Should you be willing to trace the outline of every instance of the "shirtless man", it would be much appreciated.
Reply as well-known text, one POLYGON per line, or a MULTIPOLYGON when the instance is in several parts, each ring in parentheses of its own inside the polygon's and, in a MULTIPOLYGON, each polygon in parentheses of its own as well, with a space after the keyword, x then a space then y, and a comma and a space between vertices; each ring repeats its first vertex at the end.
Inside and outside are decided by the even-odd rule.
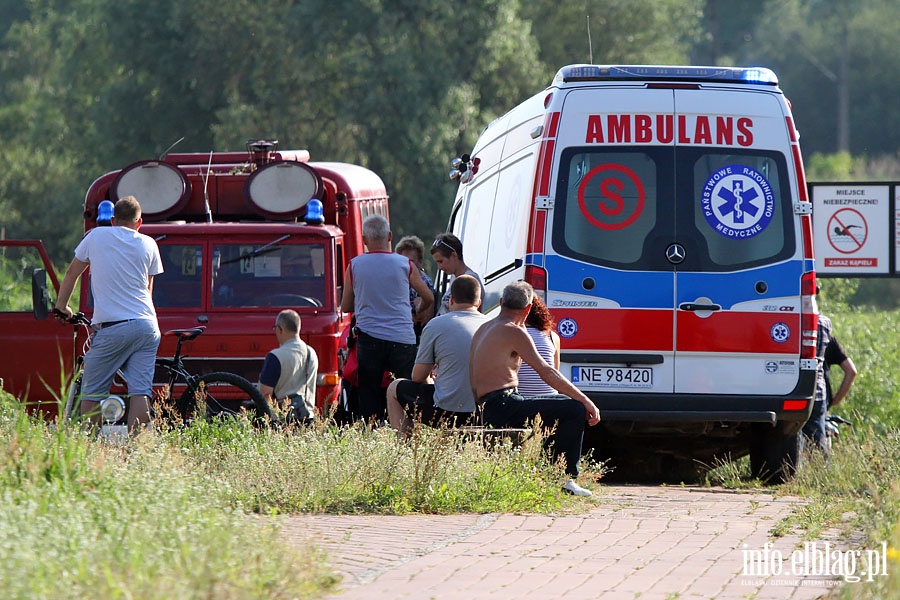
POLYGON ((599 410, 591 400, 541 357, 524 326, 525 319, 531 307, 533 289, 527 282, 514 282, 504 287, 499 315, 481 326, 473 338, 470 356, 470 378, 475 396, 482 407, 484 424, 495 427, 520 427, 539 414, 545 427, 556 429, 551 437, 553 457, 560 455, 564 457, 566 472, 570 478, 563 486, 564 490, 575 495, 588 496, 592 493, 574 482, 577 477, 585 422, 593 426, 601 420, 599 410), (537 372, 541 379, 563 395, 554 397, 523 398, 517 391, 519 366, 523 360, 537 372))

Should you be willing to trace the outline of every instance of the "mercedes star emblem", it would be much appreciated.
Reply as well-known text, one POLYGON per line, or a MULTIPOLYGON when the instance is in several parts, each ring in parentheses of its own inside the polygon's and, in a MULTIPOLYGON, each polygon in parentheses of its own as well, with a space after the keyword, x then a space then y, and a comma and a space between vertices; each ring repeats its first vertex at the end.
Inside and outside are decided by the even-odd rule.
POLYGON ((684 260, 685 256, 685 251, 683 247, 679 244, 673 242, 666 250, 666 256, 669 261, 673 264, 679 264, 684 260))

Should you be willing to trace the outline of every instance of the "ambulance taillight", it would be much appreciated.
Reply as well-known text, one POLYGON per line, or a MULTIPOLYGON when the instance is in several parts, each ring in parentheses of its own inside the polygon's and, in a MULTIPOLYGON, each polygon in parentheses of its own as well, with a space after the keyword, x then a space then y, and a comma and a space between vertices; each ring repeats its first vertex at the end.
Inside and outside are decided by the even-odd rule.
POLYGON ((546 301, 547 277, 546 270, 540 267, 532 265, 527 265, 525 271, 525 281, 533 287, 535 294, 539 295, 542 301, 546 301))
POLYGON ((802 332, 800 356, 801 359, 816 359, 818 315, 815 297, 816 287, 815 272, 808 272, 801 276, 801 328, 802 332))

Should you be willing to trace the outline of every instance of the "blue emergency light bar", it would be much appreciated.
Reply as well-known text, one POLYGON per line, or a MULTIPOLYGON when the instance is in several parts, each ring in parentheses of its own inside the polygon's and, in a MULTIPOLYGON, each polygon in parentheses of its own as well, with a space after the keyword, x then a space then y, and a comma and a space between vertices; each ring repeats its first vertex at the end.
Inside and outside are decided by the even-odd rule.
POLYGON ((707 81, 735 83, 763 84, 777 86, 778 80, 774 72, 767 68, 759 67, 748 68, 726 67, 662 66, 617 66, 571 65, 560 69, 553 82, 606 81, 626 80, 707 81))

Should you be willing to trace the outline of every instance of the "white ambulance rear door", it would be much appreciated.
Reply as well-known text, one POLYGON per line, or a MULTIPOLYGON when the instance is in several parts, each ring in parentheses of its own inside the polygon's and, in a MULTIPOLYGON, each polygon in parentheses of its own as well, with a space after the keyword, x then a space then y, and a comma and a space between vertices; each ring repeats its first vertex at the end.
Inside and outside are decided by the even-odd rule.
POLYGON ((676 135, 674 206, 676 230, 670 249, 675 276, 675 337, 674 392, 686 394, 785 394, 793 390, 799 377, 800 331, 800 282, 803 268, 798 219, 793 213, 794 196, 789 169, 792 165, 790 143, 781 94, 741 89, 674 90, 676 135))
POLYGON ((666 259, 666 249, 676 237, 673 209, 674 145, 672 91, 647 89, 642 85, 607 84, 558 91, 565 98, 550 108, 559 112, 553 205, 545 262, 547 278, 547 302, 555 318, 562 343, 561 371, 584 391, 624 393, 646 392, 671 393, 673 389, 675 267, 666 259))

